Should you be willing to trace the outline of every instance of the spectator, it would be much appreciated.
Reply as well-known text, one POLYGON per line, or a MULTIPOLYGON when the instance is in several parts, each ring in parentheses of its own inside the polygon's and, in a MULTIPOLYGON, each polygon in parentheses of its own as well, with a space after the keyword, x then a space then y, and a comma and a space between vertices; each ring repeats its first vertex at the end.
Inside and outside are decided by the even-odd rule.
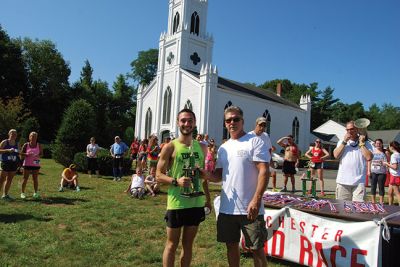
POLYGON ((294 175, 296 174, 296 168, 298 167, 300 154, 299 150, 297 146, 294 142, 292 134, 279 139, 277 142, 280 146, 284 148, 284 160, 282 168, 282 170, 284 177, 284 186, 281 191, 282 192, 287 192, 287 185, 288 179, 290 176, 292 187, 292 193, 295 193, 295 179, 294 175))
POLYGON ((143 171, 144 169, 145 171, 146 167, 147 153, 148 139, 143 139, 139 147, 138 154, 138 161, 139 165, 143 171))
POLYGON ((393 205, 394 204, 393 200, 394 196, 393 197, 394 193, 397 197, 398 205, 400 205, 400 194, 399 190, 400 182, 400 145, 397 141, 393 141, 389 143, 389 148, 392 153, 390 160, 390 163, 385 162, 385 165, 389 168, 390 176, 389 188, 388 193, 389 205, 393 205))
POLYGON ((69 187, 67 188, 75 189, 78 193, 80 190, 78 178, 79 177, 77 172, 76 170, 76 166, 75 164, 71 164, 69 167, 64 169, 61 175, 61 179, 59 191, 60 192, 64 191, 64 187, 69 187))
POLYGON ((136 162, 136 166, 137 164, 137 160, 139 148, 140 144, 137 138, 134 138, 134 139, 131 144, 130 147, 130 156, 131 160, 136 162))
POLYGON ((111 146, 110 151, 111 155, 113 158, 113 173, 114 181, 120 181, 122 180, 123 172, 123 158, 126 153, 128 149, 128 146, 123 142, 121 140, 119 136, 115 136, 115 143, 111 146))
POLYGON ((320 183, 320 187, 321 191, 320 194, 321 196, 325 196, 324 188, 323 171, 323 161, 327 158, 329 157, 329 153, 326 149, 322 147, 321 140, 316 138, 314 146, 309 148, 309 149, 305 154, 305 156, 311 160, 311 163, 309 167, 311 168, 311 176, 314 177, 315 175, 315 171, 317 171, 318 177, 320 183))
POLYGON ((334 157, 339 160, 339 167, 337 175, 336 199, 354 201, 364 201, 365 195, 365 179, 367 171, 367 161, 372 160, 372 145, 368 142, 366 142, 366 137, 363 135, 359 135, 358 130, 355 126, 353 121, 349 121, 346 125, 346 133, 342 140, 339 141, 334 151, 334 157))
POLYGON ((146 178, 144 183, 145 183, 146 188, 150 195, 154 197, 159 191, 160 190, 158 182, 156 180, 156 167, 151 167, 150 169, 150 173, 146 178))
POLYGON ((93 137, 90 138, 90 142, 87 146, 86 151, 87 155, 88 171, 89 177, 91 178, 93 173, 96 173, 97 177, 99 177, 99 172, 97 160, 97 154, 99 150, 99 146, 95 143, 95 138, 93 137))
POLYGON ((368 162, 370 165, 369 169, 370 169, 371 194, 371 202, 374 203, 376 202, 376 190, 378 185, 379 191, 379 203, 382 204, 384 203, 385 186, 387 167, 386 169, 387 158, 386 154, 383 148, 383 143, 382 139, 376 139, 374 143, 373 156, 372 160, 368 162))
POLYGON ((3 140, 0 144, 1 163, 0 180, 0 187, 3 192, 2 197, 3 200, 14 200, 8 193, 12 183, 12 181, 16 173, 18 167, 19 157, 19 150, 18 143, 16 140, 17 136, 17 132, 14 128, 8 131, 8 139, 3 140))
POLYGON ((136 169, 136 173, 132 175, 132 179, 130 184, 127 189, 126 192, 129 192, 132 198, 142 199, 144 198, 145 190, 145 181, 142 170, 140 167, 137 167, 136 169))
POLYGON ((205 159, 205 169, 208 171, 214 171, 215 169, 216 150, 214 139, 210 139, 210 140, 207 147, 207 153, 205 159))
POLYGON ((24 159, 23 164, 23 179, 21 189, 21 193, 20 197, 24 199, 26 198, 25 191, 27 182, 30 174, 32 175, 34 190, 33 199, 41 199, 38 190, 39 183, 38 182, 38 177, 40 166, 40 159, 43 155, 43 150, 41 145, 37 142, 38 134, 35 132, 31 132, 29 135, 29 142, 25 143, 22 148, 21 154, 24 159))
MULTIPOLYGON (((265 144, 267 149, 270 155, 272 152, 272 146, 269 135, 265 131, 267 123, 267 121, 265 117, 260 117, 256 119, 255 126, 254 130, 248 133, 259 137, 260 137, 265 144)), ((267 179, 267 185, 268 187, 269 178, 268 176, 267 179)), ((270 165, 270 173, 272 173, 272 169, 270 165)), ((271 159, 272 161, 272 156, 271 159)), ((276 180, 275 183, 276 185, 276 180)))
POLYGON ((148 169, 149 171, 151 167, 156 167, 157 165, 160 148, 158 145, 158 139, 156 136, 152 136, 149 140, 149 144, 147 148, 147 159, 148 169))

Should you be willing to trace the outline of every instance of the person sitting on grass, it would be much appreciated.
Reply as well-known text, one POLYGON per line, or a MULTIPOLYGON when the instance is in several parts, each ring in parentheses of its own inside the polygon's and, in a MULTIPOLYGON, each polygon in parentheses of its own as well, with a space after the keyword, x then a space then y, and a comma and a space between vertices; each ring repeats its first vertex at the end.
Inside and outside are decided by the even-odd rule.
POLYGON ((154 197, 159 191, 160 190, 159 185, 156 180, 155 174, 156 176, 156 171, 155 167, 151 167, 150 169, 150 173, 146 178, 144 183, 145 183, 146 188, 150 195, 154 197))
POLYGON ((59 191, 60 192, 64 191, 64 187, 75 188, 75 189, 78 193, 80 190, 80 188, 78 182, 78 174, 76 170, 76 166, 75 164, 71 164, 69 167, 64 169, 61 176, 61 179, 59 191))
POLYGON ((131 184, 130 184, 125 192, 130 193, 130 194, 132 198, 143 199, 145 192, 145 186, 143 173, 141 168, 139 167, 136 168, 136 173, 132 175, 132 177, 131 184))

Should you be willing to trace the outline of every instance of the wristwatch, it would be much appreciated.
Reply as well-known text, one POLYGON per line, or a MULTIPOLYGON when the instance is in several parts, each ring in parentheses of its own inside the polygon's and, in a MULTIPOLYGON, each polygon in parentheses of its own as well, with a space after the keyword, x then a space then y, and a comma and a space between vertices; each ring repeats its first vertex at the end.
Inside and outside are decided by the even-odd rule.
POLYGON ((178 183, 176 179, 173 179, 171 183, 172 185, 177 186, 178 186, 178 183))
POLYGON ((342 141, 342 143, 345 147, 347 144, 347 142, 343 141, 342 141))

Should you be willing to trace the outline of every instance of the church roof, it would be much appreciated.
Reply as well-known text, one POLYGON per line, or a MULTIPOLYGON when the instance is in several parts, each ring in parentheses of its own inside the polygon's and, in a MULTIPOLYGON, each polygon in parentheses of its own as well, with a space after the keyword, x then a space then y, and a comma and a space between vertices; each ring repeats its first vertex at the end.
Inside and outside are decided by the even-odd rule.
MULTIPOLYGON (((277 95, 269 90, 250 85, 251 84, 245 84, 225 78, 218 76, 218 87, 227 90, 239 91, 239 92, 255 96, 256 97, 278 103, 298 109, 301 109, 300 106, 292 102, 277 95)), ((188 72, 198 78, 200 77, 199 73, 190 70, 184 69, 188 72)))

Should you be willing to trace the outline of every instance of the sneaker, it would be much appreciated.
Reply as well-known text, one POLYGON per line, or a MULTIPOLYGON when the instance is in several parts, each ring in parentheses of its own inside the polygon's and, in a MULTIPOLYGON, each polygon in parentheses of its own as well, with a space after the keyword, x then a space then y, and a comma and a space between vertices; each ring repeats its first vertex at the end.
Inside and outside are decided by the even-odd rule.
POLYGON ((120 180, 121 182, 121 178, 119 177, 115 180, 119 182, 120 180))
POLYGON ((79 192, 80 191, 80 187, 78 186, 76 186, 76 192, 79 192))
POLYGON ((292 188, 291 193, 295 194, 294 193, 296 192, 295 188, 292 188))
POLYGON ((321 191, 320 196, 324 197, 322 196, 325 196, 325 194, 326 193, 322 192, 321 191))
POLYGON ((36 199, 40 199, 41 198, 39 193, 37 192, 36 191, 33 195, 33 198, 36 199))
POLYGON ((277 192, 280 191, 276 188, 273 188, 272 190, 273 192, 277 192))
POLYGON ((13 198, 7 194, 8 195, 3 195, 2 198, 3 200, 8 201, 12 201, 15 199, 13 198))
POLYGON ((285 187, 284 187, 279 191, 282 192, 287 192, 287 188, 285 187))
POLYGON ((115 177, 114 176, 113 181, 117 181, 117 178, 115 177))
POLYGON ((64 190, 62 186, 61 186, 58 191, 61 192, 65 191, 64 190))
POLYGON ((22 199, 26 199, 26 197, 25 193, 21 193, 20 198, 22 199))

